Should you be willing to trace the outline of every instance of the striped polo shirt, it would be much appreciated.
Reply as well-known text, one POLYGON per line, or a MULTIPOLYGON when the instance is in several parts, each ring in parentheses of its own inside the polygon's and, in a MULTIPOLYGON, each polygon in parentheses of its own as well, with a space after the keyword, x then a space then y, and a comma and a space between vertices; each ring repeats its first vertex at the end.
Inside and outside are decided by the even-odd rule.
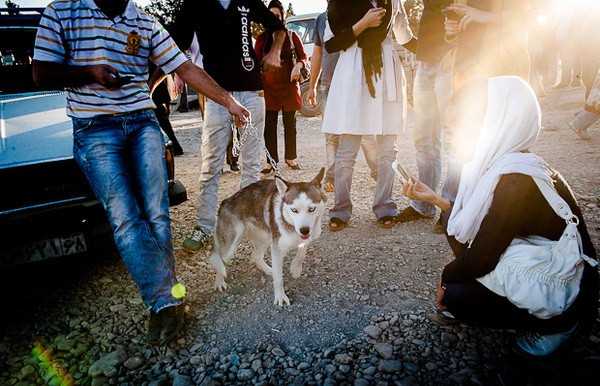
POLYGON ((150 59, 166 73, 172 72, 189 59, 179 49, 165 29, 154 19, 138 8, 133 0, 129 1, 123 14, 112 19, 108 18, 92 0, 56 0, 49 5, 42 16, 36 37, 34 59, 40 61, 60 63, 72 66, 82 66, 104 64, 112 66, 123 76, 134 76, 133 81, 117 90, 109 90, 98 84, 91 84, 75 88, 67 88, 67 114, 72 117, 81 118, 88 118, 100 115, 122 113, 155 107, 151 99, 148 84, 150 59))

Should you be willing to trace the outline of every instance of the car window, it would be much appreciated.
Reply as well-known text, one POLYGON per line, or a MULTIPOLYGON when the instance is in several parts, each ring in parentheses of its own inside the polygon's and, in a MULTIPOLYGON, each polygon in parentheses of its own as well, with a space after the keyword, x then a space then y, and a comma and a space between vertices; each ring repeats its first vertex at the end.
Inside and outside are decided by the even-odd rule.
POLYGON ((0 93, 36 91, 31 78, 31 63, 33 55, 33 48, 36 30, 35 28, 0 28, 0 93))
POLYGON ((310 44, 314 43, 315 33, 316 19, 307 19, 305 20, 296 20, 288 22, 287 25, 288 29, 293 31, 297 33, 302 40, 303 44, 310 44))

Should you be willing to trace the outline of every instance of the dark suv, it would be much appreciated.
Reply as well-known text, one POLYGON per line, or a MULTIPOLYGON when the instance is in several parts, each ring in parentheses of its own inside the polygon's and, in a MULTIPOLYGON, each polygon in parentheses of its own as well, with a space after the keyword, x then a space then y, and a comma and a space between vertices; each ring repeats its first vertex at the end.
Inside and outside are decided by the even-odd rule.
MULTIPOLYGON (((73 159, 72 151, 73 143, 71 120, 67 116, 65 94, 62 90, 41 90, 33 85, 31 73, 31 62, 36 31, 43 9, 23 8, 19 9, 0 9, 0 268, 24 263, 69 255, 83 254, 110 238, 110 228, 101 205, 95 198, 86 180, 73 159)), ((186 188, 174 178, 174 165, 170 145, 165 145, 169 174, 169 192, 171 205, 177 205, 187 199, 186 188)))

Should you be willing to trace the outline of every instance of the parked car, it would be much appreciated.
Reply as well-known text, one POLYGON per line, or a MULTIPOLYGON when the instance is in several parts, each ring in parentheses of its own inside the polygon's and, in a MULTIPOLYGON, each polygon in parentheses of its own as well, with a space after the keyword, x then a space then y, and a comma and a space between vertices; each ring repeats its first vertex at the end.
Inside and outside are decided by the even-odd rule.
MULTIPOLYGON (((73 142, 71 119, 66 115, 66 96, 63 90, 41 90, 34 85, 31 73, 31 65, 36 28, 43 9, 24 8, 17 10, 0 9, 0 132, 0 241, 0 268, 70 255, 82 255, 100 243, 105 243, 111 232, 102 207, 93 194, 85 178, 74 161, 72 152, 73 142)), ((168 143, 165 147, 168 162, 170 199, 173 206, 187 200, 186 188, 174 178, 174 166, 172 154, 168 143)))
MULTIPOLYGON (((319 14, 317 12, 312 14, 308 14, 289 17, 286 23, 288 29, 297 33, 301 39, 308 57, 311 58, 314 48, 314 44, 316 29, 316 20, 319 14)), ((303 102, 303 106, 300 112, 303 116, 312 117, 319 115, 321 112, 320 106, 313 106, 309 104, 307 96, 309 89, 309 82, 307 81, 301 84, 301 93, 303 102)))

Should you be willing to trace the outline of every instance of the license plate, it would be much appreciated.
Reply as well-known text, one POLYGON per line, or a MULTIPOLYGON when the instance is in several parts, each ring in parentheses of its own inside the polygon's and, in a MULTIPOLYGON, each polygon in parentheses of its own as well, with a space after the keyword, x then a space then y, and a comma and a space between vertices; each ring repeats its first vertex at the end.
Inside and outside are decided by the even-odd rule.
POLYGON ((31 243, 31 244, 23 248, 22 254, 26 260, 32 262, 44 260, 51 258, 73 255, 83 253, 87 251, 87 245, 83 233, 78 233, 69 236, 43 240, 31 243))

